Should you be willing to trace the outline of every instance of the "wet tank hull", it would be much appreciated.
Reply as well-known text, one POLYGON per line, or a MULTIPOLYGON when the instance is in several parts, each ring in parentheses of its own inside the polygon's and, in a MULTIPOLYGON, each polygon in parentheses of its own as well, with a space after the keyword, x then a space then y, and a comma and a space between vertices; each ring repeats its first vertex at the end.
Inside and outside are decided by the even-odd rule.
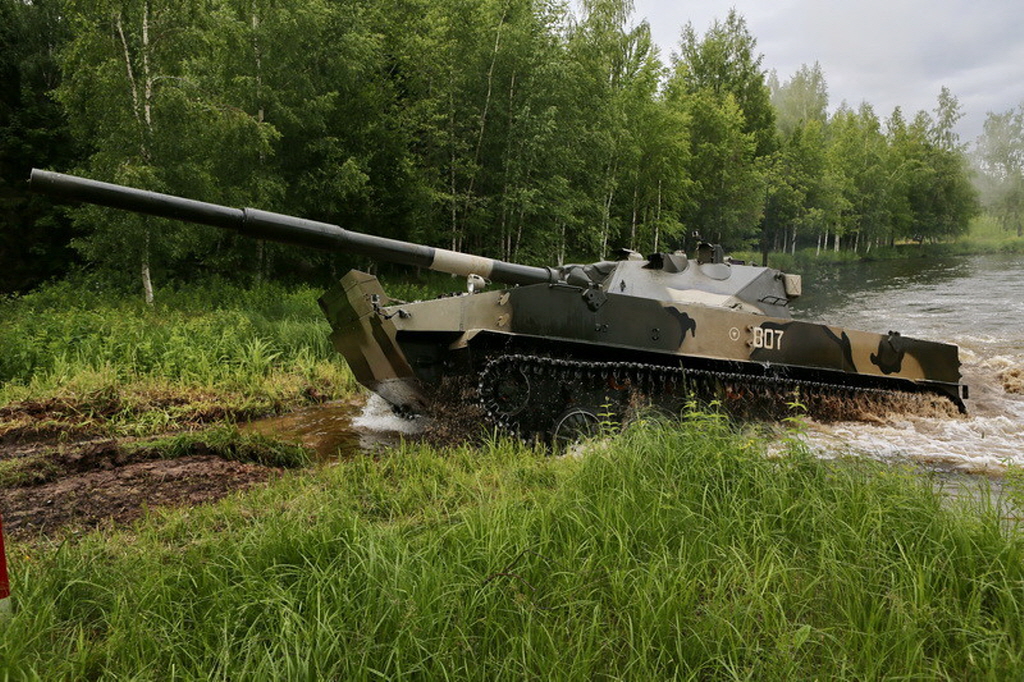
POLYGON ((618 412, 636 389, 675 410, 696 393, 730 395, 764 384, 775 389, 770 400, 785 401, 801 390, 805 395, 835 392, 922 394, 947 398, 962 410, 966 389, 960 383, 958 346, 904 337, 895 332, 878 334, 693 303, 679 303, 614 293, 594 297, 592 289, 561 284, 538 284, 408 303, 391 301, 374 277, 354 270, 320 300, 333 329, 332 341, 352 367, 358 381, 386 399, 402 414, 428 413, 446 379, 462 376, 475 385, 491 419, 526 435, 553 435, 572 410, 584 410, 590 420, 602 409, 618 412))

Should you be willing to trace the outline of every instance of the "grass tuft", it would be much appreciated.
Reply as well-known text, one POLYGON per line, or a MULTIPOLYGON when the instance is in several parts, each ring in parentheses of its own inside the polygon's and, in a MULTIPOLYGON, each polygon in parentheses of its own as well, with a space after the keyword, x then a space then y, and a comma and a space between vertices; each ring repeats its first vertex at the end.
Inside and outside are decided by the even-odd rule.
POLYGON ((189 432, 132 442, 123 446, 127 451, 153 453, 161 459, 172 459, 193 455, 214 455, 227 460, 288 468, 295 468, 311 465, 312 459, 310 452, 301 446, 285 442, 255 433, 243 433, 233 424, 216 426, 199 432, 189 432))

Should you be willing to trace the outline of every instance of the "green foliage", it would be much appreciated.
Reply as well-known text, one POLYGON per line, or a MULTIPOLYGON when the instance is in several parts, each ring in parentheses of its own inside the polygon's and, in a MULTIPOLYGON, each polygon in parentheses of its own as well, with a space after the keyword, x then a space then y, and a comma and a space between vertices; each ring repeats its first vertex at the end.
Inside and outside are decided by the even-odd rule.
POLYGON ((676 87, 688 93, 709 92, 720 98, 731 95, 742 114, 742 133, 752 136, 755 146, 754 152, 759 158, 770 154, 775 148, 775 110, 772 106, 770 91, 766 83, 765 72, 761 69, 762 55, 756 54, 756 40, 749 31, 744 18, 732 8, 724 21, 716 20, 703 37, 699 39, 691 23, 684 28, 680 48, 680 56, 675 66, 674 81, 669 87, 676 87))
POLYGON ((824 127, 828 119, 828 96, 826 78, 820 64, 816 62, 813 66, 802 65, 792 77, 784 83, 780 83, 774 71, 769 78, 769 87, 771 91, 772 103, 776 111, 776 120, 783 139, 791 137, 798 128, 816 122, 824 127))
POLYGON ((871 106, 865 103, 856 111, 842 105, 827 121, 820 115, 827 96, 821 70, 803 68, 789 81, 775 87, 776 100, 785 115, 779 121, 783 147, 769 168, 769 192, 764 224, 763 251, 791 251, 814 244, 818 254, 824 248, 838 252, 843 246, 855 253, 871 254, 874 249, 895 244, 898 240, 931 241, 949 240, 964 235, 978 210, 977 195, 970 182, 966 155, 952 128, 961 115, 958 100, 945 87, 939 94, 936 120, 922 110, 909 125, 898 107, 882 125, 871 106))
POLYGON ((870 462, 819 461, 796 449, 768 459, 750 436, 734 434, 714 416, 693 415, 682 424, 637 425, 617 439, 591 446, 582 458, 550 458, 508 442, 441 452, 411 445, 379 458, 359 458, 307 474, 295 475, 211 508, 161 512, 124 533, 94 534, 60 546, 17 544, 10 548, 14 609, 0 644, 0 667, 14 678, 30 672, 50 680, 95 677, 272 678, 590 678, 839 679, 1008 677, 1021 668, 1024 544, 1005 532, 998 508, 943 502, 924 478, 870 462))
POLYGON ((1001 113, 989 113, 984 125, 984 134, 979 140, 975 158, 981 174, 984 201, 987 211, 997 218, 1004 229, 1020 238, 1024 237, 1024 102, 1015 109, 1001 113))
POLYGON ((7 382, 28 382, 69 367, 98 369, 111 366, 121 380, 153 375, 171 379, 226 381, 265 373, 287 352, 293 362, 303 352, 313 360, 329 360, 334 352, 326 339, 329 329, 315 307, 315 293, 307 288, 288 292, 269 285, 246 290, 224 284, 168 294, 168 301, 151 310, 128 298, 76 300, 77 281, 64 282, 5 304, 9 317, 1 332, 6 352, 0 362, 0 378, 7 382), (305 310, 297 311, 300 301, 305 310))
MULTIPOLYGON (((574 15, 569 5, 531 0, 386 1, 262 0, 68 2, 0 0, 4 21, 0 77, 21 87, 5 88, 0 110, 0 240, 15 253, 32 243, 41 259, 11 258, 9 288, 24 288, 66 265, 70 227, 45 201, 26 198, 23 178, 29 164, 78 171, 91 177, 232 205, 249 205, 336 223, 356 230, 537 265, 598 260, 622 245, 645 252, 686 247, 693 231, 735 250, 759 242, 762 253, 814 247, 863 252, 902 239, 939 240, 962 234, 977 208, 954 127, 962 112, 950 91, 942 89, 934 117, 923 112, 908 125, 897 110, 883 127, 869 106, 828 115, 825 77, 819 66, 802 68, 784 84, 765 76, 755 38, 735 10, 700 34, 690 25, 682 33, 678 56, 667 69, 645 21, 636 22, 626 0, 587 0, 574 15)), ((72 208, 77 253, 125 290, 140 290, 148 302, 171 282, 192 279, 198 269, 237 281, 330 281, 347 267, 377 268, 365 258, 311 252, 194 226, 92 208, 72 208)))
POLYGON ((749 32, 742 17, 732 10, 724 22, 716 21, 701 39, 690 24, 684 29, 680 46, 680 55, 666 84, 667 102, 677 111, 684 112, 689 123, 690 154, 688 171, 694 187, 692 200, 681 213, 681 221, 708 239, 735 247, 745 246, 758 230, 764 208, 766 160, 776 147, 775 116, 764 74, 760 67, 761 57, 755 53, 756 41, 749 32))
POLYGON ((127 449, 155 452, 162 458, 175 459, 195 454, 214 455, 227 460, 254 463, 268 466, 293 468, 310 465, 311 461, 310 453, 302 447, 277 440, 255 433, 243 433, 234 425, 221 425, 201 431, 190 432, 143 441, 136 441, 126 445, 127 449))
POLYGON ((28 192, 27 179, 32 166, 67 167, 80 157, 79 140, 72 139, 64 113, 50 95, 60 76, 55 54, 68 38, 68 29, 62 18, 59 0, 41 0, 28 3, 21 0, 0 0, 0 293, 28 290, 51 278, 61 276, 76 259, 67 242, 75 235, 66 218, 47 199, 28 192))
MULTIPOLYGON (((129 461, 143 461, 157 459, 176 459, 197 455, 218 457, 222 459, 285 468, 308 466, 312 460, 309 452, 302 446, 284 442, 253 433, 243 433, 234 424, 222 424, 214 427, 167 436, 122 441, 116 446, 120 452, 119 456, 129 461)), ((13 488, 24 485, 38 484, 53 480, 62 474, 67 474, 66 467, 75 468, 74 458, 62 453, 63 447, 59 445, 22 456, 0 460, 0 488, 13 488)))
POLYGON ((265 413, 311 399, 324 399, 348 394, 356 388, 355 381, 328 341, 329 328, 315 302, 319 292, 303 287, 289 289, 268 283, 244 288, 216 279, 181 289, 163 291, 160 301, 153 308, 130 296, 114 293, 94 279, 81 278, 51 285, 22 297, 0 302, 0 342, 6 351, 0 359, 0 402, 47 399, 55 396, 73 403, 81 413, 92 395, 110 396, 116 409, 101 409, 103 419, 122 431, 146 433, 194 420, 205 402, 211 412, 226 416, 265 413), (195 409, 182 409, 181 402, 192 403, 195 409))

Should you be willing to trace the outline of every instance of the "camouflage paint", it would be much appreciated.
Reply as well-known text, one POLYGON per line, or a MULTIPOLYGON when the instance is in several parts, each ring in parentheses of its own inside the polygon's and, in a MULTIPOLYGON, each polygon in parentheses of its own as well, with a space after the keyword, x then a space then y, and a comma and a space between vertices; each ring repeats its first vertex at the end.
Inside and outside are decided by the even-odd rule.
POLYGON ((469 277, 522 285, 517 288, 394 305, 374 277, 354 270, 320 300, 333 329, 332 342, 349 363, 357 380, 401 409, 419 412, 428 408, 430 388, 448 373, 474 369, 464 361, 467 352, 488 342, 506 348, 542 348, 545 353, 570 357, 582 352, 591 358, 623 359, 661 365, 718 367, 765 376, 798 374, 848 386, 913 390, 921 386, 947 395, 962 407, 957 346, 906 338, 894 332, 883 335, 793 321, 788 306, 803 286, 798 276, 730 261, 719 246, 701 243, 693 260, 681 252, 647 256, 627 251, 623 260, 554 268, 527 266, 349 231, 335 225, 249 208, 238 209, 34 169, 30 181, 32 189, 54 196, 229 229, 253 237, 358 254, 469 277))
POLYGON ((760 373, 768 371, 844 375, 846 384, 905 389, 911 384, 926 386, 960 401, 958 347, 904 337, 894 333, 883 335, 697 305, 681 305, 617 294, 587 297, 580 288, 566 285, 537 285, 383 307, 375 313, 368 301, 383 294, 376 280, 360 273, 345 300, 361 309, 358 325, 352 322, 353 314, 336 315, 329 311, 336 348, 346 356, 361 382, 373 389, 383 376, 416 381, 417 373, 403 357, 397 359, 394 350, 433 337, 440 346, 438 357, 472 346, 482 339, 502 335, 506 347, 527 342, 570 355, 590 349, 589 354, 612 360, 629 359, 661 364, 726 363, 750 367, 760 373), (389 332, 383 337, 390 350, 374 349, 379 343, 375 328, 385 316, 389 332))

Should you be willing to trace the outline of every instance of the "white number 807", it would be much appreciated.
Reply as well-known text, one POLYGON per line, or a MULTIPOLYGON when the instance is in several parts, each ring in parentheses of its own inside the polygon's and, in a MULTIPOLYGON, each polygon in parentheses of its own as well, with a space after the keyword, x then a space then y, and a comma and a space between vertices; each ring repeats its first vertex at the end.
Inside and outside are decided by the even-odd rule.
POLYGON ((753 332, 752 347, 772 350, 775 349, 781 350, 781 346, 782 338, 784 334, 784 330, 767 329, 760 327, 756 327, 751 331, 753 332))

